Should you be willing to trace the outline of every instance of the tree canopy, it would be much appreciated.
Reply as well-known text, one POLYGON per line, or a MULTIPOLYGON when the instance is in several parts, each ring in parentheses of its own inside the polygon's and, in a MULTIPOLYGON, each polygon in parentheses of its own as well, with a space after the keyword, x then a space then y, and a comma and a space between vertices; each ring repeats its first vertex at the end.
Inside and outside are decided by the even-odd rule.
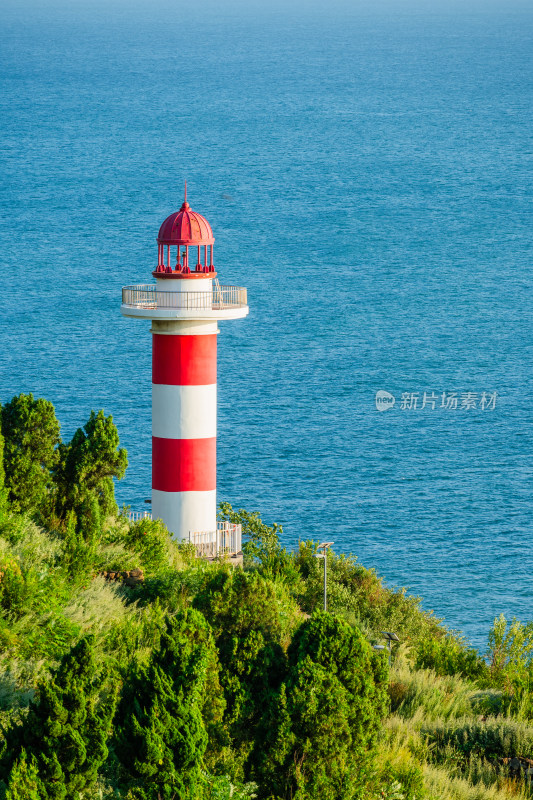
POLYGON ((60 427, 52 403, 42 398, 35 399, 31 393, 16 396, 1 408, 1 426, 4 439, 4 456, 5 485, 9 493, 9 500, 13 509, 25 512, 44 511, 49 504, 49 499, 52 489, 51 473, 58 460, 57 446, 60 441, 60 427))
POLYGON ((56 511, 60 517, 64 517, 69 510, 73 510, 81 518, 95 500, 102 515, 114 514, 117 510, 114 494, 113 478, 121 479, 124 475, 127 465, 127 454, 125 448, 119 448, 119 437, 112 416, 106 416, 102 410, 97 413, 92 411, 88 421, 83 428, 78 428, 69 444, 61 444, 58 449, 58 459, 53 471, 53 477, 56 489, 56 511))
POLYGON ((40 522, 49 522, 74 520, 74 529, 86 539, 101 529, 101 519, 117 513, 113 479, 122 479, 127 466, 127 454, 125 448, 120 448, 118 432, 111 416, 106 417, 103 411, 92 411, 84 428, 78 428, 69 443, 62 443, 60 436, 60 428, 52 403, 42 398, 35 399, 32 394, 20 394, 0 408, 0 509, 8 503, 12 511, 28 513, 40 522))
POLYGON ((214 646, 208 625, 202 615, 191 609, 168 620, 158 648, 153 653, 149 664, 134 673, 124 693, 117 715, 115 749, 122 766, 124 781, 134 797, 140 800, 203 800, 205 780, 203 775, 204 759, 208 738, 202 714, 204 693, 209 691, 207 684, 209 662, 216 662, 214 646))
POLYGON ((289 648, 287 674, 277 697, 273 698, 265 720, 266 731, 255 760, 260 765, 257 774, 262 783, 280 798, 322 798, 326 800, 347 800, 358 797, 364 785, 377 734, 388 707, 386 687, 388 672, 382 657, 376 655, 359 631, 335 616, 322 612, 316 613, 296 631, 289 648))
POLYGON ((38 699, 30 703, 28 715, 22 726, 13 726, 8 733, 3 760, 4 766, 11 769, 9 788, 14 797, 23 797, 21 786, 36 772, 42 784, 40 799, 45 800, 70 800, 95 784, 99 769, 107 757, 106 743, 109 736, 115 703, 113 690, 104 701, 100 696, 107 676, 95 664, 91 639, 84 638, 64 657, 51 679, 41 682, 38 688, 38 699), (26 763, 29 755, 31 763, 26 763))

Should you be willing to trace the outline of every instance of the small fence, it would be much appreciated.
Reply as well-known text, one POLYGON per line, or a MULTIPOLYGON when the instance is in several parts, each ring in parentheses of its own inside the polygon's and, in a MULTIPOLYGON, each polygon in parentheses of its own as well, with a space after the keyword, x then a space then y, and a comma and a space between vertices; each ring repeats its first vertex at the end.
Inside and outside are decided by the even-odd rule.
POLYGON ((242 548, 242 526, 239 524, 234 524, 227 522, 217 522, 217 531, 189 532, 189 541, 194 545, 197 556, 207 558, 213 558, 222 555, 235 555, 241 552, 242 548))
POLYGON ((247 306, 247 292, 246 288, 234 286, 221 286, 216 284, 212 287, 212 291, 160 291, 155 284, 140 285, 123 287, 122 292, 122 304, 131 308, 150 309, 206 310, 219 310, 241 308, 247 306))
MULTIPOLYGON (((189 532, 189 542, 194 545, 197 557, 212 558, 224 555, 234 556, 242 551, 242 524, 235 524, 224 521, 218 521, 216 531, 189 532)), ((130 511, 126 515, 131 522, 136 522, 145 519, 153 519, 150 511, 130 511)))
POLYGON ((151 512, 147 511, 128 511, 127 517, 131 522, 135 522, 139 521, 143 519, 152 519, 151 512))

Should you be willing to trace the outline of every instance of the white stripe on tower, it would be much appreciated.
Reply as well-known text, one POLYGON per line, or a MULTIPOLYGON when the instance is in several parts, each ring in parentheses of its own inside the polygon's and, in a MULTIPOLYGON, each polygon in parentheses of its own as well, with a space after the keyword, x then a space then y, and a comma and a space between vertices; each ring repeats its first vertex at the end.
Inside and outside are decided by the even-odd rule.
POLYGON ((216 326, 209 322, 204 325, 197 325, 194 334, 182 332, 187 329, 178 323, 172 332, 158 333, 156 324, 153 333, 152 467, 152 509, 154 518, 161 518, 177 539, 187 539, 190 533, 216 531, 216 331, 216 326))
POLYGON ((190 438, 195 439, 216 437, 217 390, 217 384, 182 386, 177 386, 161 384, 154 385, 152 396, 152 436, 159 438, 173 439, 190 438))

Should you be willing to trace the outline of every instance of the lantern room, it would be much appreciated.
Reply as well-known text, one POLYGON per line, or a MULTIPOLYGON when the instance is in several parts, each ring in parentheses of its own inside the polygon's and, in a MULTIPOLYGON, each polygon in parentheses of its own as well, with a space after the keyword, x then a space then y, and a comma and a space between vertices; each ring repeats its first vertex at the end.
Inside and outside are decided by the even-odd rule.
POLYGON ((207 272, 211 278, 216 274, 213 262, 213 250, 214 238, 210 224, 202 215, 192 210, 187 201, 187 187, 185 183, 185 196, 184 201, 179 211, 175 212, 165 219, 160 228, 157 240, 158 244, 158 263, 153 275, 158 278, 188 278, 204 276, 207 272))

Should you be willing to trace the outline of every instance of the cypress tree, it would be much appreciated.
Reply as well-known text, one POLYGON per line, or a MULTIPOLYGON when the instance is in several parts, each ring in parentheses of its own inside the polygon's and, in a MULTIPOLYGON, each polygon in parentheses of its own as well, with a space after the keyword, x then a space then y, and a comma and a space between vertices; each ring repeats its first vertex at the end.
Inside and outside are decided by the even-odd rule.
POLYGON ((232 746, 243 766, 243 771, 238 777, 248 777, 245 763, 256 735, 256 728, 272 695, 277 693, 285 675, 286 665, 285 655, 281 646, 281 618, 279 598, 275 584, 256 572, 249 573, 224 567, 213 577, 209 575, 195 598, 194 605, 202 611, 212 627, 221 665, 220 678, 226 701, 225 721, 232 740, 232 746))
POLYGON ((58 452, 59 458, 53 472, 53 476, 56 489, 56 512, 61 519, 65 518, 69 510, 74 510, 80 521, 80 529, 89 508, 91 518, 95 516, 92 510, 95 501, 102 516, 117 513, 117 508, 115 500, 113 478, 121 479, 124 475, 127 465, 127 451, 123 448, 119 448, 119 436, 111 415, 106 417, 101 409, 98 413, 91 411, 90 417, 83 429, 78 428, 70 442, 59 447, 58 452))
POLYGON ((5 446, 4 438, 1 427, 2 411, 2 407, 0 403, 0 513, 6 510, 7 502, 7 490, 5 486, 4 452, 5 446))
POLYGON ((23 749, 19 757, 13 766, 9 776, 5 800, 44 800, 46 796, 43 785, 39 777, 37 763, 34 756, 28 764, 26 751, 23 749))
POLYGON ((22 726, 15 726, 7 732, 4 764, 11 772, 10 788, 12 792, 30 768, 36 770, 43 787, 42 800, 74 800, 95 784, 99 768, 107 757, 107 743, 115 704, 113 693, 109 694, 105 701, 100 702, 100 695, 104 687, 105 676, 98 674, 93 655, 91 641, 87 638, 80 641, 62 660, 56 672, 49 680, 41 682, 38 688, 38 700, 30 703, 28 716, 22 726), (32 759, 29 767, 22 768, 25 753, 32 759))
POLYGON ((210 664, 217 660, 208 624, 199 612, 190 609, 169 620, 158 650, 154 651, 148 665, 138 669, 127 685, 120 703, 115 724, 115 752, 122 766, 125 782, 133 797, 146 800, 200 800, 204 797, 205 783, 203 772, 207 735, 201 712, 210 664))
POLYGON ((319 611, 303 624, 295 634, 288 651, 288 672, 285 684, 266 712, 263 724, 263 736, 259 738, 253 759, 262 790, 278 797, 301 800, 350 800, 360 797, 363 791, 378 730, 387 709, 387 666, 384 658, 375 654, 360 632, 335 616, 319 611))
POLYGON ((45 513, 50 503, 51 483, 51 471, 57 462, 57 452, 56 447, 60 441, 60 428, 52 403, 41 398, 35 400, 32 394, 19 394, 1 408, 1 425, 4 438, 4 454, 5 484, 9 492, 9 499, 14 511, 45 513))

